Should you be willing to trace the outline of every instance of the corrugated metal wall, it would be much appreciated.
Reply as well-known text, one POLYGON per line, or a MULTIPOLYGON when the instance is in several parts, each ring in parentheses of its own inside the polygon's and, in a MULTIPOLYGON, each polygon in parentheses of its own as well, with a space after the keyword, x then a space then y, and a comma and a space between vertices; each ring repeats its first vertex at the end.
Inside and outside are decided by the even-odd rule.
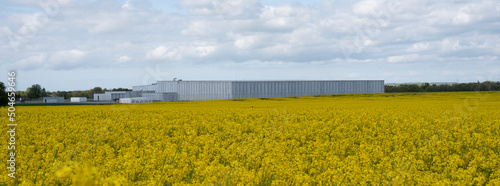
POLYGON ((138 86, 133 86, 132 90, 135 91, 156 91, 157 85, 142 85, 138 86))
POLYGON ((153 93, 153 91, 142 91, 137 92, 133 91, 107 91, 104 93, 98 94, 94 94, 94 101, 109 101, 117 99, 124 98, 141 97, 141 94, 144 93, 153 93))
POLYGON ((384 93, 384 84, 383 80, 361 80, 359 81, 238 81, 232 82, 232 98, 246 98, 269 97, 283 97, 315 95, 341 94, 364 93, 384 93))
POLYGON ((157 93, 174 92, 178 92, 178 88, 182 81, 158 81, 156 85, 156 91, 157 93))
POLYGON ((111 99, 111 94, 108 94, 102 93, 100 94, 94 94, 94 101, 110 101, 111 99))
POLYGON ((384 93, 384 80, 347 80, 345 81, 160 81, 153 85, 136 86, 132 87, 134 91, 138 91, 143 90, 141 96, 150 97, 154 100, 171 101, 209 100, 231 99, 238 98, 276 97, 283 97, 315 95, 343 94, 362 93, 384 93), (155 89, 155 93, 150 91, 155 89))
POLYGON ((179 100, 183 101, 184 100, 211 100, 230 99, 232 98, 231 93, 232 89, 231 88, 232 83, 229 81, 178 81, 178 92, 179 100))
POLYGON ((178 101, 178 94, 176 93, 143 93, 142 96, 143 97, 151 98, 152 100, 157 101, 178 101))

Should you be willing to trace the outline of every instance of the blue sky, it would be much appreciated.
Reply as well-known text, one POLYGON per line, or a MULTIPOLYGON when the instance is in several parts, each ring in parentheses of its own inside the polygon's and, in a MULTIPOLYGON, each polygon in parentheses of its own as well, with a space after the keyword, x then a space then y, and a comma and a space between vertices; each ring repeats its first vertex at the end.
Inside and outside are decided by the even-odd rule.
POLYGON ((350 1, 318 0, 314 1, 228 0, 183 0, 175 1, 145 0, 46 0, 44 5, 34 0, 0 0, 0 71, 6 74, 10 70, 18 71, 18 89, 24 90, 33 84, 39 84, 51 91, 62 90, 84 90, 99 86, 104 88, 127 87, 176 78, 187 80, 333 80, 356 79, 383 79, 387 83, 420 82, 470 82, 490 80, 500 81, 500 2, 493 0, 463 1, 399 0, 364 0, 350 1))

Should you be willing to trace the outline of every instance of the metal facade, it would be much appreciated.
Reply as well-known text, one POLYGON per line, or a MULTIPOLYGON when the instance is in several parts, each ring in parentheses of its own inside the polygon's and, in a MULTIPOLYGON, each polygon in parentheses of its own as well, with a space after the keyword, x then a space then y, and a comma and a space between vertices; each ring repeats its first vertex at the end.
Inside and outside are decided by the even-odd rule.
POLYGON ((43 103, 64 103, 64 97, 43 97, 42 102, 43 103))
POLYGON ((247 98, 270 97, 290 97, 294 96, 298 97, 302 96, 338 94, 374 93, 384 93, 384 83, 382 79, 381 81, 375 80, 365 80, 363 81, 238 81, 232 82, 232 98, 247 98))
POLYGON ((140 96, 144 93, 154 93, 154 91, 106 91, 105 93, 95 94, 94 95, 94 101, 112 101, 118 99, 123 98, 142 97, 140 96))
POLYGON ((151 91, 155 92, 156 90, 157 85, 141 85, 137 86, 133 86, 132 90, 135 91, 151 91))
POLYGON ((146 97, 152 99, 154 101, 178 101, 178 94, 176 93, 144 93, 143 92, 142 97, 146 97))
POLYGON ((231 82, 227 81, 183 81, 179 83, 178 90, 179 100, 183 101, 196 100, 211 100, 230 99, 232 98, 231 93, 232 89, 231 88, 231 82))
POLYGON ((157 101, 180 101, 203 100, 213 100, 243 98, 274 97, 310 96, 315 95, 346 94, 369 93, 384 93, 384 80, 341 80, 339 81, 158 81, 157 83, 150 85, 134 86, 132 92, 106 92, 106 98, 112 100, 117 98, 130 97, 147 97, 157 101))
POLYGON ((120 99, 120 103, 147 103, 152 102, 152 99, 151 98, 141 97, 136 97, 134 98, 124 98, 120 99))

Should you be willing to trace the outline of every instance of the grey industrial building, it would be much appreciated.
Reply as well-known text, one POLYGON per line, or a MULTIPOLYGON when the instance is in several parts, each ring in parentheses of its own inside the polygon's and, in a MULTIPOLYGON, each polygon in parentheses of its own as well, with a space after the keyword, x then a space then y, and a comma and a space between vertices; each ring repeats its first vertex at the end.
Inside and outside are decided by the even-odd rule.
POLYGON ((94 94, 94 100, 99 100, 103 101, 124 98, 140 97, 149 98, 155 101, 183 101, 206 100, 214 100, 244 98, 273 97, 294 97, 320 95, 347 94, 370 93, 384 93, 384 80, 351 80, 321 81, 177 81, 173 81, 159 81, 151 85, 145 85, 133 86, 133 91, 117 91, 107 92, 103 94, 94 94))
MULTIPOLYGON (((122 98, 143 97, 142 96, 142 94, 147 92, 124 91, 107 91, 104 93, 94 93, 94 101, 113 101, 122 98)), ((150 91, 150 93, 154 93, 154 91, 150 91)))
POLYGON ((43 97, 42 102, 43 103, 64 103, 65 101, 64 102, 64 97, 43 97))
POLYGON ((147 85, 133 86, 133 91, 109 91, 102 94, 94 94, 94 100, 99 101, 109 101, 124 98, 141 97, 150 98, 155 101, 182 101, 205 100, 217 100, 224 99, 247 98, 270 97, 285 97, 315 95, 344 94, 369 93, 384 93, 384 80, 342 80, 340 81, 159 81, 151 85, 147 85))

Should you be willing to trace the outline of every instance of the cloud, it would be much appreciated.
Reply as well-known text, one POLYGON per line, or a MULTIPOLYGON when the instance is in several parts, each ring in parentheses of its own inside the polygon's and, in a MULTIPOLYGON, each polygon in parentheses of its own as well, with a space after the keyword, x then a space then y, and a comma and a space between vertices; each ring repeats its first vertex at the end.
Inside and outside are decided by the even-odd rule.
POLYGON ((52 68, 57 69, 70 69, 78 67, 81 63, 86 54, 84 51, 83 51, 75 49, 71 50, 66 50, 58 51, 54 53, 49 57, 48 62, 48 63, 52 68))
MULTIPOLYGON (((478 71, 488 72, 492 69, 499 69, 500 43, 500 7, 500 3, 494 0, 462 1, 398 0, 378 1, 372 0, 342 1, 323 1, 319 3, 303 3, 290 1, 271 6, 256 0, 182 0, 175 4, 170 2, 174 12, 167 12, 147 1, 78 1, 72 0, 58 1, 60 6, 56 15, 47 16, 47 20, 34 29, 28 29, 35 15, 43 15, 45 11, 34 0, 10 1, 0 9, 4 10, 0 22, 0 60, 4 66, 10 66, 25 70, 64 70, 122 68, 144 68, 149 64, 168 64, 170 68, 185 68, 190 65, 202 69, 208 66, 215 68, 229 66, 243 68, 249 64, 258 63, 264 70, 267 64, 277 68, 281 67, 298 68, 292 64, 302 64, 320 68, 344 69, 342 75, 347 78, 359 73, 358 78, 386 78, 402 81, 394 71, 405 72, 410 68, 436 69, 435 75, 428 77, 444 78, 440 72, 445 70, 462 71, 465 78, 476 79, 478 71), (381 73, 371 76, 352 69, 370 68, 381 73), (11 41, 21 41, 17 50, 12 47, 11 41), (463 70, 454 68, 458 62, 463 70), (30 35, 22 35, 28 30, 30 35), (487 64, 480 67, 476 63, 487 64)), ((310 77, 334 76, 334 72, 325 74, 311 73, 310 77)), ((419 77, 430 74, 418 74, 411 77, 419 77)), ((227 78, 232 80, 232 76, 228 71, 227 78)), ((406 80, 412 78, 405 73, 406 80)))
POLYGON ((430 47, 430 43, 416 43, 411 46, 411 47, 406 50, 409 52, 420 52, 428 50, 430 47))
POLYGON ((15 65, 16 68, 24 70, 30 70, 37 69, 41 67, 43 67, 46 62, 46 55, 42 54, 40 55, 33 56, 23 59, 22 59, 16 62, 15 65))
POLYGON ((388 57, 387 60, 390 63, 400 63, 416 61, 419 57, 419 55, 417 54, 408 54, 410 55, 406 55, 392 56, 388 57))
POLYGON ((204 15, 215 16, 225 19, 243 19, 254 18, 260 14, 260 10, 262 6, 258 0, 180 0, 179 5, 188 9, 191 14, 195 15, 204 16, 204 15))
POLYGON ((125 63, 131 60, 132 59, 128 56, 120 56, 115 63, 116 64, 120 64, 125 63))
POLYGON ((156 60, 169 59, 174 59, 179 57, 179 52, 176 50, 170 49, 164 46, 160 46, 148 52, 146 56, 146 59, 156 60))
POLYGON ((381 5, 380 1, 372 0, 366 0, 358 3, 353 6, 353 12, 358 15, 369 15, 375 13, 375 11, 379 10, 381 5))

